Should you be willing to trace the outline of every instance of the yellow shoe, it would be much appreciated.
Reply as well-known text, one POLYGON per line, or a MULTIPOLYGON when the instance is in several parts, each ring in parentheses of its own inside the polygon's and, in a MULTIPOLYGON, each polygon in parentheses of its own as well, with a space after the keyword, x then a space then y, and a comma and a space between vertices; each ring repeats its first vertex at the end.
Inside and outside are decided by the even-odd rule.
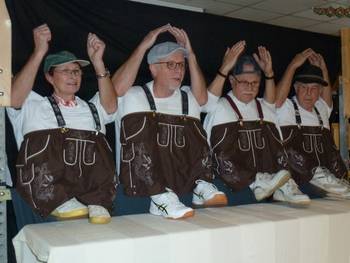
POLYGON ((108 211, 104 207, 97 205, 90 205, 88 206, 89 214, 89 222, 93 224, 106 224, 110 222, 111 221, 111 217, 108 211))
POLYGON ((56 217, 59 220, 67 220, 72 219, 85 218, 87 217, 89 212, 87 207, 81 203, 75 198, 72 198, 56 208, 52 213, 51 211, 51 215, 56 217))

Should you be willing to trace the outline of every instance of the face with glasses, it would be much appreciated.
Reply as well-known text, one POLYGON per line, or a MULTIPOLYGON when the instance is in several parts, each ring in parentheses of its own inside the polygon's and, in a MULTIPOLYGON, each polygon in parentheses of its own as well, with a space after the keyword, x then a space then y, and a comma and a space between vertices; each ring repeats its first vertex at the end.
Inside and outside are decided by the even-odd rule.
POLYGON ((155 85, 167 91, 171 95, 174 91, 180 87, 184 77, 185 73, 185 59, 184 55, 182 51, 176 51, 168 56, 153 64, 150 64, 150 69, 155 85))
POLYGON ((82 71, 78 63, 73 62, 54 67, 50 72, 45 74, 47 81, 52 85, 54 89, 56 94, 62 97, 74 95, 80 88, 82 75, 82 71))
POLYGON ((230 74, 229 79, 233 93, 237 99, 245 103, 248 103, 254 99, 258 95, 261 77, 258 73, 254 72, 254 66, 252 65, 244 65, 243 68, 243 72, 250 72, 248 73, 244 73, 236 75, 231 75, 230 74))

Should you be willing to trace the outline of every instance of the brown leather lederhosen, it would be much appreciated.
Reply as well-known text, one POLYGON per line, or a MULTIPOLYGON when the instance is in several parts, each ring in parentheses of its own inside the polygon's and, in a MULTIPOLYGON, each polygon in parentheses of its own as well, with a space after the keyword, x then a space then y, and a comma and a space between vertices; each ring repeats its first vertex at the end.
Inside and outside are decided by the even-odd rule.
POLYGON ((254 181, 257 172, 262 172, 275 173, 286 166, 286 157, 280 139, 278 131, 274 123, 264 121, 264 117, 260 102, 255 100, 260 121, 244 121, 242 116, 235 102, 227 94, 226 98, 230 104, 234 112, 239 117, 238 121, 234 122, 226 123, 214 126, 211 132, 211 139, 213 166, 216 176, 220 177, 231 189, 238 191, 250 185, 254 181))
POLYGON ((295 116, 297 125, 282 126, 281 130, 284 138, 283 143, 288 156, 288 164, 294 180, 300 185, 308 182, 312 179, 315 169, 320 166, 329 169, 336 177, 341 178, 346 174, 346 168, 335 145, 330 131, 323 126, 323 122, 318 109, 314 107, 316 113, 319 121, 319 126, 306 126, 302 125, 299 109, 297 103, 292 99, 295 112, 295 116))
POLYGON ((131 196, 148 196, 158 194, 164 192, 166 187, 171 189, 178 194, 190 192, 193 188, 196 179, 203 179, 207 181, 212 179, 211 168, 211 161, 209 155, 209 148, 206 138, 206 134, 199 120, 188 116, 188 97, 187 93, 181 90, 182 106, 182 116, 159 113, 157 111, 154 99, 146 84, 143 88, 150 106, 152 112, 140 112, 128 114, 121 119, 121 127, 120 178, 124 186, 127 194, 131 196))
POLYGON ((61 112, 56 102, 53 97, 48 97, 55 114, 59 128, 34 131, 26 134, 20 148, 16 166, 17 172, 17 180, 16 189, 31 207, 39 214, 44 217, 48 216, 55 208, 73 197, 75 197, 83 203, 87 205, 100 205, 110 210, 112 209, 112 202, 115 196, 115 167, 111 149, 106 140, 104 134, 100 133, 101 126, 97 110, 93 104, 88 102, 92 114, 96 125, 96 131, 90 131, 64 128, 66 125, 61 112))

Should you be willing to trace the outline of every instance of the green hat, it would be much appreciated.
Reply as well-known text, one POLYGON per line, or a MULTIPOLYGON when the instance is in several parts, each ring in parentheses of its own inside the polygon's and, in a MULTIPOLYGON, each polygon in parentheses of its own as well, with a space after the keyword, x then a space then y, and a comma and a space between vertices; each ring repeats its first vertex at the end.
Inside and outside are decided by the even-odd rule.
POLYGON ((86 60, 82 60, 78 59, 77 58, 74 54, 68 51, 62 51, 60 52, 48 55, 45 59, 44 64, 44 73, 47 73, 50 69, 52 67, 62 65, 68 63, 75 62, 79 64, 82 67, 86 66, 90 64, 90 62, 86 60))

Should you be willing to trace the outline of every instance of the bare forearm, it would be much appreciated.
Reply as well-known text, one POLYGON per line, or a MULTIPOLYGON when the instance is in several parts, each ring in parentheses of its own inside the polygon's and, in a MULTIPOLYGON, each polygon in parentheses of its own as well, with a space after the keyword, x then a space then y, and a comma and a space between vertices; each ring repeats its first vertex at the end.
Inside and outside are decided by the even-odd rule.
POLYGON ((98 85, 100 100, 101 104, 107 113, 110 114, 114 113, 117 109, 117 101, 116 94, 114 90, 112 82, 109 76, 110 75, 106 75, 106 70, 104 65, 102 61, 96 65, 94 65, 96 73, 98 80, 98 85), (105 75, 107 76, 102 76, 105 75))
POLYGON ((208 88, 209 91, 214 95, 218 97, 220 97, 222 94, 223 89, 226 78, 222 76, 217 74, 213 81, 210 84, 208 88))
POLYGON ((143 58, 147 49, 141 43, 136 49, 129 58, 113 75, 112 80, 114 88, 114 89, 118 95, 119 96, 123 96, 134 83, 143 58))
POLYGON ((276 107, 281 107, 287 98, 291 88, 293 78, 296 68, 296 67, 290 64, 287 68, 282 78, 279 82, 276 87, 276 107))
POLYGON ((276 100, 276 88, 274 79, 266 79, 265 84, 265 88, 264 97, 265 101, 266 101, 271 104, 274 104, 276 100))
POLYGON ((117 109, 117 99, 110 77, 106 77, 98 80, 99 93, 101 104, 107 113, 110 114, 114 113, 117 109))
POLYGON ((44 56, 44 54, 34 52, 20 72, 15 75, 12 81, 11 102, 11 106, 16 108, 20 108, 29 94, 33 87, 36 76, 41 63, 44 56))
POLYGON ((328 85, 323 87, 322 91, 321 96, 325 102, 326 102, 329 107, 332 107, 333 102, 332 101, 332 91, 330 82, 329 75, 327 68, 322 68, 322 72, 324 80, 328 83, 328 85))
POLYGON ((188 58, 189 68, 191 80, 191 86, 192 92, 194 95, 199 105, 203 105, 207 103, 208 97, 206 83, 202 72, 198 64, 196 57, 194 53, 190 53, 188 58))

